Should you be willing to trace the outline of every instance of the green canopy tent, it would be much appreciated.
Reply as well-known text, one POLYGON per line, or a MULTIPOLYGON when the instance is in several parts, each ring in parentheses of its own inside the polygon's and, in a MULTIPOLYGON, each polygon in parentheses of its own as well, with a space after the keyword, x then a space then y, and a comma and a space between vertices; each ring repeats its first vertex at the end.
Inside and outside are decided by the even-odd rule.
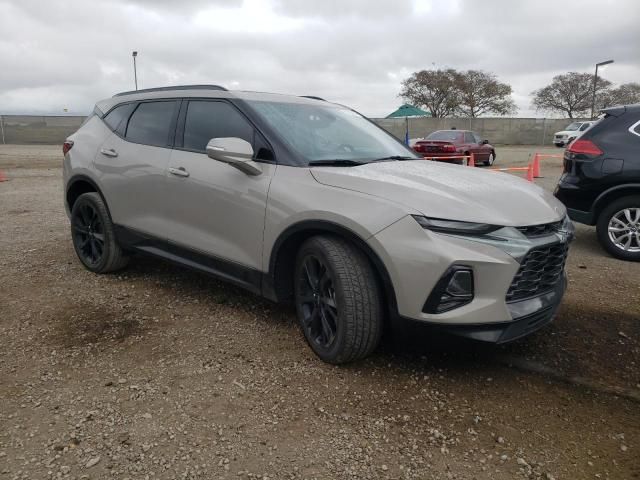
POLYGON ((405 117, 405 142, 408 147, 409 144, 409 138, 408 117, 431 117, 431 114, 428 112, 416 107, 409 104, 402 104, 398 109, 387 116, 386 118, 398 118, 405 117))

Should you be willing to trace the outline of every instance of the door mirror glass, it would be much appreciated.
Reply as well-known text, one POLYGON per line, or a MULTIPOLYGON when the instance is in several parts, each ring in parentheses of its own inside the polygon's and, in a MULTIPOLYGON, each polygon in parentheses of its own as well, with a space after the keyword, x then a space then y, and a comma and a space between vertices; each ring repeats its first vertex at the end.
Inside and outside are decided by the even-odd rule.
POLYGON ((213 159, 228 164, 249 175, 259 175, 262 171, 259 165, 252 160, 254 152, 250 143, 240 138, 234 137, 226 137, 224 138, 214 138, 209 141, 206 147, 206 151, 208 156, 213 159))

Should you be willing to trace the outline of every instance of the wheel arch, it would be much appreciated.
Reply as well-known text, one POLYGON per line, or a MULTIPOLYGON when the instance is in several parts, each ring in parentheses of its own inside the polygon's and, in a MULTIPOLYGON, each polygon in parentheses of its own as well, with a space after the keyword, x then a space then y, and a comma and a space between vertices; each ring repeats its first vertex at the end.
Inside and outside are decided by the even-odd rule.
POLYGON ((70 178, 70 179, 67 183, 65 194, 65 204, 68 211, 70 213, 77 198, 84 193, 94 192, 99 194, 103 201, 110 216, 109 208, 105 198, 101 190, 95 181, 86 175, 79 174, 70 178))
POLYGON ((268 276, 269 284, 264 293, 267 297, 280 302, 287 303, 291 302, 293 295, 293 274, 297 252, 304 241, 313 236, 325 234, 335 235, 349 242, 364 252, 371 264, 382 289, 388 314, 393 315, 397 310, 397 303, 395 291, 389 274, 383 262, 369 244, 356 233, 341 225, 326 220, 306 220, 292 225, 282 232, 275 242, 270 255, 268 276))
POLYGON ((631 183, 629 184, 619 185, 611 188, 601 193, 594 202, 592 208, 594 221, 597 222, 599 215, 606 206, 612 202, 624 197, 634 195, 640 195, 640 183, 631 183))

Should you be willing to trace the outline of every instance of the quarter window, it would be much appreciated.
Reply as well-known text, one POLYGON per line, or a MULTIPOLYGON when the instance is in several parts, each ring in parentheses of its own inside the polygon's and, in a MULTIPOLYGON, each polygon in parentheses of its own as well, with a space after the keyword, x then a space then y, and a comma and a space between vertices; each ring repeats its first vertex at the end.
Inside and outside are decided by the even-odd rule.
POLYGON ((177 103, 173 101, 166 101, 164 102, 147 102, 139 104, 130 119, 127 127, 125 136, 127 140, 137 143, 165 147, 169 145, 169 136, 177 103))
POLYGON ((118 106, 110 111, 104 118, 105 123, 114 131, 118 130, 118 128, 126 118, 128 118, 135 105, 134 103, 131 103, 118 106))
POLYGON ((189 150, 204 152, 209 141, 214 138, 235 137, 241 138, 254 145, 254 129, 244 117, 233 107, 226 102, 212 101, 189 101, 185 121, 183 147, 189 150))

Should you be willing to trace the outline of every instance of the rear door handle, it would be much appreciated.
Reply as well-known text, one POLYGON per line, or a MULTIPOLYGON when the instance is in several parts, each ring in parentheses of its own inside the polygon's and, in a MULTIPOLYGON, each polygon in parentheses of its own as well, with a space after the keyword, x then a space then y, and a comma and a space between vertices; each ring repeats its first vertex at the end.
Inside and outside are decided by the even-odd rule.
POLYGON ((106 156, 111 157, 117 157, 118 155, 118 153, 113 149, 104 149, 104 148, 100 150, 100 153, 106 156))
POLYGON ((189 177, 189 173, 184 167, 180 167, 176 168, 170 167, 169 169, 169 173, 170 173, 177 176, 185 177, 189 177))

